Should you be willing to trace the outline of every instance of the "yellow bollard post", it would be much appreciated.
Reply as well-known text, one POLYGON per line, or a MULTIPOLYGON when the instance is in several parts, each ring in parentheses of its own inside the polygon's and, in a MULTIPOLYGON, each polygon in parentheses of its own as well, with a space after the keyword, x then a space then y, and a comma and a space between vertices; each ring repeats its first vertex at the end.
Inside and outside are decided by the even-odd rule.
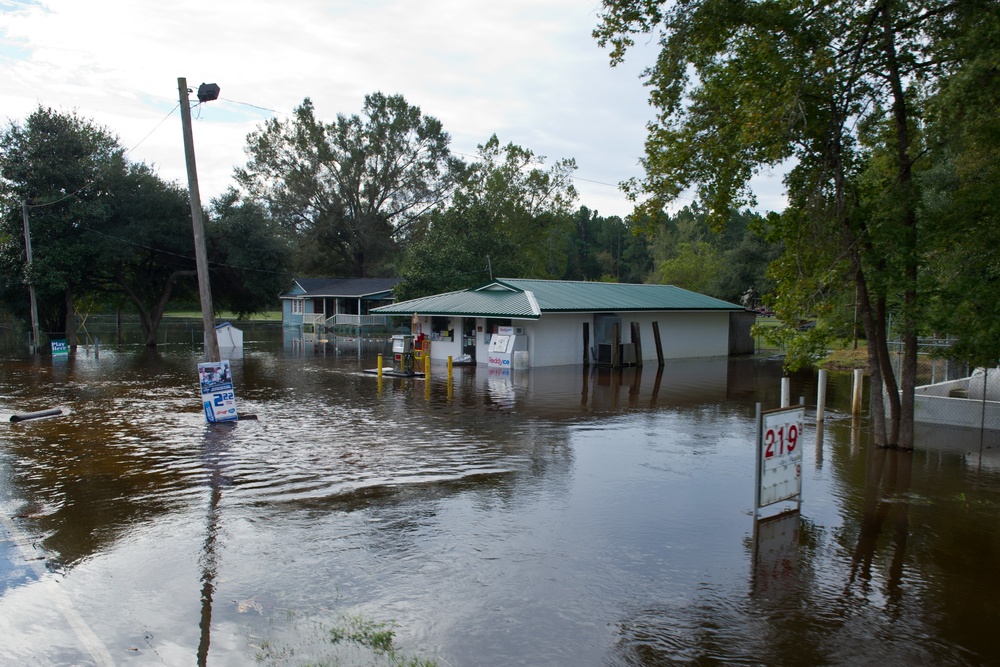
POLYGON ((431 374, 430 372, 431 366, 431 361, 429 351, 428 349, 424 356, 424 368, 425 390, 425 398, 430 399, 431 374))
POLYGON ((380 379, 382 377, 383 369, 383 355, 378 353, 377 360, 377 374, 380 379))
POLYGON ((447 359, 447 368, 448 370, 447 375, 447 398, 450 400, 453 394, 453 358, 450 354, 447 359))

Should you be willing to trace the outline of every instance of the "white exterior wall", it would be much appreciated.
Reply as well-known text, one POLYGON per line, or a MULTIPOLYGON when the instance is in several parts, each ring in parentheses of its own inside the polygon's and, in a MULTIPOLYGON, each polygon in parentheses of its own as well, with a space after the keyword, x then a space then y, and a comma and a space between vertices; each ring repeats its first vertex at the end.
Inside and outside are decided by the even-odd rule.
POLYGON ((442 362, 446 363, 450 355, 454 360, 461 356, 462 352, 462 348, 460 330, 456 336, 450 341, 430 341, 431 355, 431 363, 442 362))
POLYGON ((729 356, 729 311, 715 312, 661 313, 657 315, 647 315, 642 329, 643 349, 643 359, 656 359, 655 348, 652 337, 652 321, 658 321, 663 348, 664 358, 671 359, 717 356, 729 356), (647 330, 651 349, 647 351, 647 330))
MULTIPOLYGON (((449 356, 456 360, 462 353, 461 330, 463 317, 456 317, 449 318, 455 333, 451 341, 437 340, 430 340, 431 360, 432 364, 437 362, 446 363, 449 356)), ((421 316, 413 330, 413 334, 423 333, 429 337, 431 333, 431 318, 427 316, 421 316)))
MULTIPOLYGON (((620 339, 624 343, 631 341, 631 322, 639 323, 643 362, 656 361, 657 357, 652 325, 655 320, 658 324, 665 359, 676 359, 719 356, 727 356, 729 349, 729 311, 716 312, 687 312, 621 313, 620 339)), ((594 346, 593 313, 553 314, 547 313, 538 320, 513 320, 512 326, 523 327, 528 340, 529 363, 532 367, 582 364, 584 356, 583 343, 583 323, 590 324, 591 345, 594 346)), ((477 363, 485 364, 487 350, 482 333, 477 335, 477 363)), ((432 346, 432 359, 438 357, 432 346)))

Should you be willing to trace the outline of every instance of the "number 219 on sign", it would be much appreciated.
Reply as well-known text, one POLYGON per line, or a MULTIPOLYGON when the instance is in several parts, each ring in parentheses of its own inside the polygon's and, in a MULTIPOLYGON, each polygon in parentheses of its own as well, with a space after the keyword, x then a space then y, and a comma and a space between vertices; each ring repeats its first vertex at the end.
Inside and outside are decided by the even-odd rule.
POLYGON ((764 434, 764 459, 770 459, 776 456, 781 457, 795 452, 801 428, 799 423, 793 423, 784 422, 769 426, 764 434))

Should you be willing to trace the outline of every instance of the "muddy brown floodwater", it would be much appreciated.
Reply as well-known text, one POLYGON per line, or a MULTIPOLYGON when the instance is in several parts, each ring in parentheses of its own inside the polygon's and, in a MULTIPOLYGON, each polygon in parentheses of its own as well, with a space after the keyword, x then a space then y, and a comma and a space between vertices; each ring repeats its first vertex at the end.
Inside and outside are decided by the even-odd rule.
POLYGON ((754 532, 755 404, 776 408, 780 397, 780 360, 701 359, 617 372, 576 367, 493 374, 486 368, 456 368, 450 386, 443 366, 429 380, 379 378, 362 372, 377 365, 370 346, 358 352, 356 341, 337 339, 318 347, 279 329, 249 331, 243 354, 232 358, 238 408, 259 418, 226 425, 205 425, 197 388, 198 350, 182 334, 153 353, 135 345, 33 360, 9 351, 0 366, 0 663, 34 665, 210 665, 393 664, 376 641, 380 629, 391 629, 394 658, 433 660, 437 665, 975 665, 1000 663, 995 627, 1000 615, 1000 462, 992 435, 980 450, 978 434, 922 429, 915 453, 873 449, 865 422, 851 424, 849 376, 830 375, 826 422, 815 425, 815 375, 792 376, 792 395, 807 401, 802 512, 754 532), (61 407, 62 417, 8 424, 11 413, 61 407))

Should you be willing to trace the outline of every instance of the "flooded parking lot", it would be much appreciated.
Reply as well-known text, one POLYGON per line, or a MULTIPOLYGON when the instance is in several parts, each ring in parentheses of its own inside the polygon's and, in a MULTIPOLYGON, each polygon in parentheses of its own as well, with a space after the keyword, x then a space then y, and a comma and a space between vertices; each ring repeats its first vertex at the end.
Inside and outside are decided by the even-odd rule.
POLYGON ((807 397, 802 514, 756 533, 753 519, 755 405, 778 406, 781 361, 761 359, 700 359, 616 372, 578 367, 493 373, 486 368, 435 368, 430 381, 373 377, 376 357, 347 340, 321 345, 288 340, 279 329, 252 334, 232 364, 239 410, 258 419, 205 425, 196 383, 200 349, 178 341, 152 352, 135 345, 33 360, 10 354, 0 361, 0 662, 5 664, 282 665, 386 662, 352 628, 391 627, 396 654, 451 665, 914 664, 991 664, 1000 660, 991 632, 1000 613, 998 521, 1000 517, 1000 459, 973 434, 922 429, 919 450, 909 454, 871 449, 864 421, 851 423, 849 377, 831 376, 827 412, 820 434, 814 420, 815 377, 793 376, 792 395, 807 397), (7 425, 9 414, 60 407, 63 417, 7 425))

